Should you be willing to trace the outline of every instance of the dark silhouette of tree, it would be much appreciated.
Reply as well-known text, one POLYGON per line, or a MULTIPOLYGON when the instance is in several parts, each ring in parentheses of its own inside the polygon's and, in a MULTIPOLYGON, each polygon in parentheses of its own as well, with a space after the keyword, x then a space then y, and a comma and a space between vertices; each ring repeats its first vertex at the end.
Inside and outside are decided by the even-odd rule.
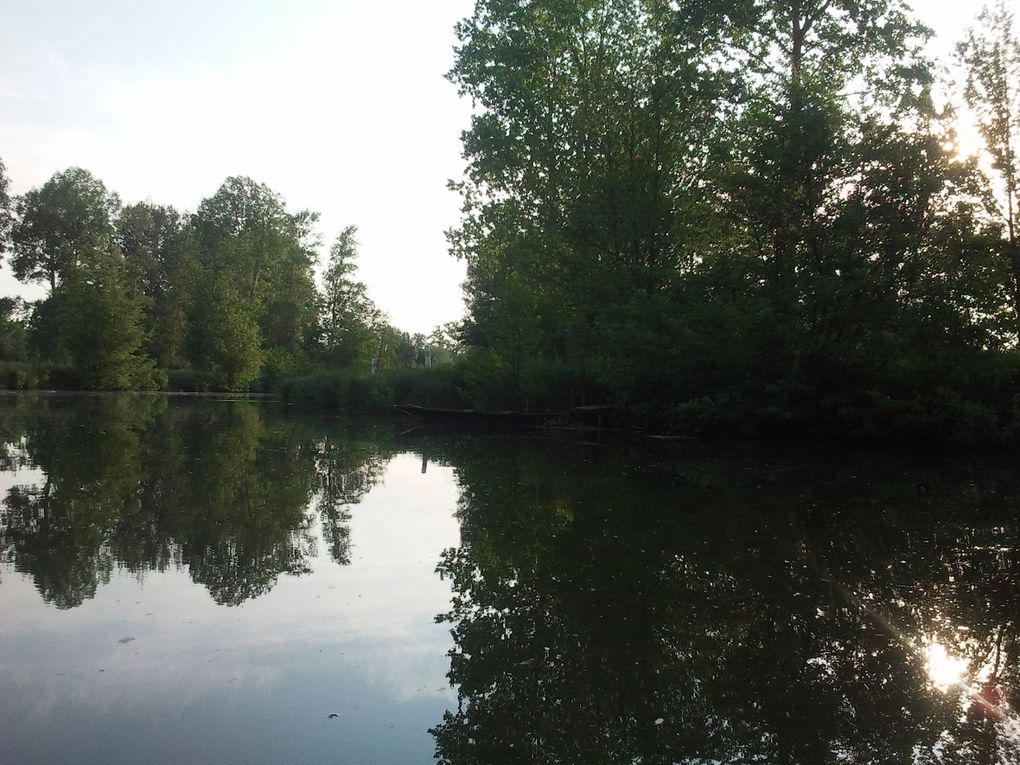
POLYGON ((1020 334, 1020 220, 1020 84, 1020 39, 1013 27, 1014 17, 1003 0, 999 0, 993 7, 984 6, 977 19, 978 27, 970 29, 958 48, 958 57, 966 68, 964 96, 969 107, 976 113, 979 130, 994 173, 998 176, 999 203, 996 207, 998 216, 1004 225, 1007 267, 1012 271, 1012 296, 1016 331, 1020 334))
POLYGON ((921 52, 929 32, 900 0, 806 0, 797 3, 507 2, 481 0, 459 25, 452 78, 475 112, 464 138, 463 222, 449 234, 453 252, 467 263, 465 341, 493 405, 561 408, 576 402, 578 389, 679 430, 721 429, 926 438, 983 433, 995 438, 1012 429, 1013 366, 1010 298, 1014 283, 997 228, 986 215, 987 184, 973 162, 957 161, 951 121, 933 96, 934 68, 921 52))

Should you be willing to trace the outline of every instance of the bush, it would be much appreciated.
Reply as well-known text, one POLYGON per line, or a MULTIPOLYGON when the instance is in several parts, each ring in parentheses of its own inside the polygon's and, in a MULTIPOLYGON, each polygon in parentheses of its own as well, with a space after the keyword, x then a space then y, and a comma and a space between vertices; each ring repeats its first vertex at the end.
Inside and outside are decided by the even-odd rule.
POLYGON ((430 369, 419 368, 382 370, 376 377, 367 377, 352 370, 320 370, 307 374, 280 380, 274 388, 284 399, 301 406, 332 411, 386 412, 396 403, 414 403, 427 406, 448 407, 460 407, 470 405, 462 394, 462 372, 454 364, 430 369))
POLYGON ((31 390, 41 388, 46 376, 46 370, 38 366, 27 362, 9 361, 1 361, 0 366, 0 388, 7 390, 31 390))

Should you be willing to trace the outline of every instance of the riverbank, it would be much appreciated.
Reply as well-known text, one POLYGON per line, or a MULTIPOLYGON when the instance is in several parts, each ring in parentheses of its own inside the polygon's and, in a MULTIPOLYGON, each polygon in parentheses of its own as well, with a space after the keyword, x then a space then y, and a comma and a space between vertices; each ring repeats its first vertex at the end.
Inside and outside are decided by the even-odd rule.
POLYGON ((732 386, 710 394, 669 399, 653 388, 640 401, 615 395, 575 370, 549 368, 515 385, 504 376, 481 374, 477 364, 459 361, 436 369, 385 370, 375 377, 324 371, 282 380, 275 388, 284 400, 307 409, 335 413, 345 411, 380 413, 391 410, 394 404, 408 403, 437 408, 558 412, 585 405, 608 404, 616 409, 612 425, 656 435, 674 435, 716 439, 750 438, 776 441, 799 440, 827 443, 908 444, 921 448, 999 448, 1020 446, 1020 394, 1014 373, 1003 373, 995 385, 976 386, 962 391, 948 386, 923 389, 891 386, 849 387, 823 392, 804 386, 732 386))
POLYGON ((145 397, 201 398, 216 399, 245 399, 274 401, 281 400, 280 394, 264 392, 196 391, 115 391, 60 390, 54 389, 32 390, 14 390, 0 389, 0 396, 9 397, 17 396, 98 397, 132 396, 145 397))
MULTIPOLYGON (((601 384, 599 378, 581 367, 562 364, 532 365, 525 373, 514 373, 469 352, 449 363, 429 369, 418 367, 382 369, 375 377, 354 369, 311 368, 302 374, 263 383, 253 391, 202 390, 200 376, 186 369, 167 374, 167 390, 147 392, 180 396, 278 399, 309 412, 333 415, 346 412, 389 414, 395 404, 413 404, 434 408, 561 412, 581 406, 613 405, 612 427, 655 435, 726 439, 748 438, 777 441, 803 440, 823 443, 908 444, 922 448, 1014 448, 1020 444, 1020 383, 1014 366, 1003 363, 994 375, 983 369, 981 384, 929 386, 843 384, 826 389, 804 384, 762 385, 739 381, 712 391, 667 391, 651 384, 638 399, 601 384)), ((0 365, 0 384, 21 383, 17 390, 48 393, 81 390, 61 367, 41 370, 39 365, 10 362, 0 365), (35 380, 46 383, 35 389, 27 384, 35 380)))

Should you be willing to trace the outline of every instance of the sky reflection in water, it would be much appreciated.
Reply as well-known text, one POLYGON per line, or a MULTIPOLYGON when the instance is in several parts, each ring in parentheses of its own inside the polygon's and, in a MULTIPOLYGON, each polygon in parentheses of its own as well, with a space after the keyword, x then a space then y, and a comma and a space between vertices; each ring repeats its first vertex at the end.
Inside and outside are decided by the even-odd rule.
POLYGON ((713 447, 499 435, 397 434, 407 423, 362 424, 305 419, 276 404, 88 397, 0 399, 0 488, 5 498, 0 529, 0 762, 183 762, 541 762, 1018 763, 1016 633, 1019 482, 1012 469, 854 453, 768 454, 713 447))

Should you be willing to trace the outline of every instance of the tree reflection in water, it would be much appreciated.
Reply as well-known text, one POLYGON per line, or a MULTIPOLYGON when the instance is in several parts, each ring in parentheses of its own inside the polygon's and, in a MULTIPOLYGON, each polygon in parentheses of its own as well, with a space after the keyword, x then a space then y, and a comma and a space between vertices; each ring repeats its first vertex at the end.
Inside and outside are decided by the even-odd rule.
POLYGON ((451 457, 462 485, 462 544, 446 553, 438 572, 454 586, 452 609, 438 618, 452 626, 451 683, 459 689, 459 705, 433 730, 441 763, 533 762, 1017 763, 1020 739, 1010 703, 1017 704, 1017 513, 1020 485, 1009 470, 911 466, 885 456, 869 459, 709 459, 662 449, 625 457, 619 449, 567 448, 546 441, 492 441, 458 449, 451 457), (937 691, 928 644, 945 650, 941 671, 966 666, 966 685, 947 683, 937 691))
POLYGON ((388 457, 377 445, 342 432, 306 428, 302 422, 265 416, 266 408, 253 403, 183 402, 157 397, 108 396, 72 398, 13 398, 0 401, 0 436, 5 469, 35 467, 43 474, 40 483, 14 485, 7 494, 0 527, 0 548, 18 571, 30 575, 44 599, 60 608, 72 608, 92 597, 118 566, 143 577, 146 572, 183 568, 222 605, 236 605, 270 590, 281 575, 306 573, 317 543, 312 529, 318 516, 332 558, 341 566, 350 562, 349 505, 356 503, 379 477, 388 457))
MULTIPOLYGON (((400 447, 454 468, 460 488, 461 545, 445 553, 437 571, 454 589, 450 608, 438 618, 451 626, 450 678, 460 701, 432 730, 443 763, 985 763, 1020 763, 1017 615, 1020 611, 1017 546, 1020 481, 1014 470, 856 454, 712 456, 710 449, 639 445, 583 446, 531 438, 424 437, 400 447)), ((79 606, 120 568, 142 577, 149 571, 184 570, 223 605, 236 605, 270 590, 281 576, 306 573, 320 534, 330 558, 343 566, 351 561, 350 508, 378 481, 395 448, 391 432, 309 423, 257 404, 114 397, 0 399, 0 469, 36 468, 38 478, 16 480, 0 513, 2 559, 32 578, 43 598, 61 609, 79 606)))

